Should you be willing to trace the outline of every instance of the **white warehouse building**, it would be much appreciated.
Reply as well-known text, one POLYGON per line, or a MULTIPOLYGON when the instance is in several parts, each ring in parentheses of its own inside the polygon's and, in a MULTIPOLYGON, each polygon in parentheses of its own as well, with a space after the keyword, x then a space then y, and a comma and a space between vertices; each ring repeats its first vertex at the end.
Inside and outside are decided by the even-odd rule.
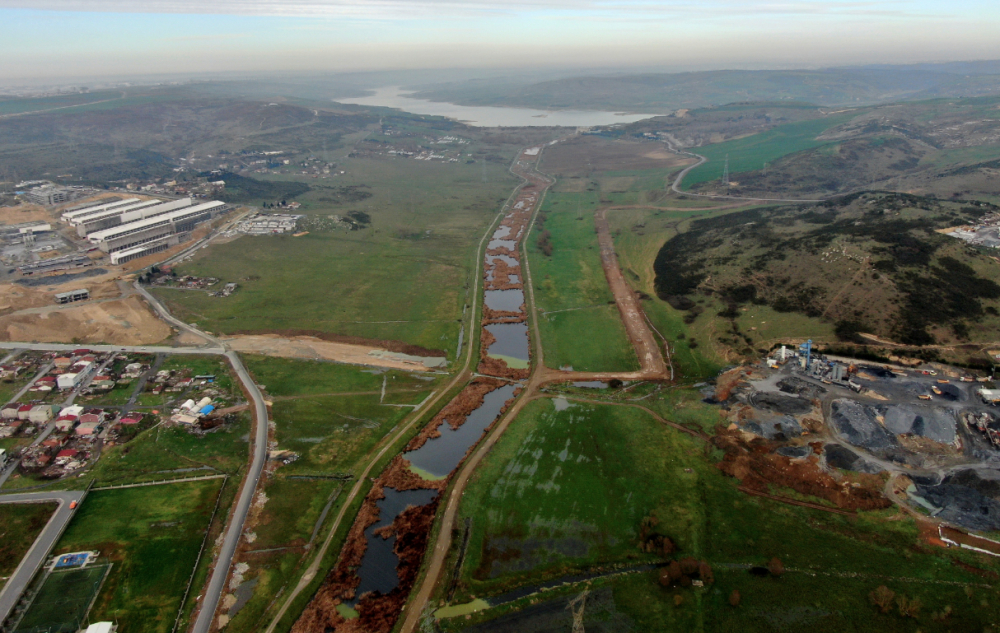
POLYGON ((153 253, 165 250, 180 243, 178 234, 192 230, 196 225, 225 211, 228 207, 224 202, 213 201, 166 213, 95 232, 87 236, 88 240, 110 255, 111 265, 120 264, 153 253))
POLYGON ((92 233, 143 219, 160 215, 188 207, 192 205, 191 197, 178 200, 165 202, 160 200, 149 201, 117 209, 107 210, 70 221, 77 225, 77 232, 80 237, 85 237, 92 233))

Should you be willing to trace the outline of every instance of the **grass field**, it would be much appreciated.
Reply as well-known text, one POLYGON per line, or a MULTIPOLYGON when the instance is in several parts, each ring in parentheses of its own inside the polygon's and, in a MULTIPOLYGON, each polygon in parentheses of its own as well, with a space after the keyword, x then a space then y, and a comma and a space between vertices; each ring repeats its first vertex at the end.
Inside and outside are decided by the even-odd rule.
POLYGON ((389 398, 392 392, 407 391, 423 392, 439 384, 441 377, 394 370, 382 371, 329 362, 291 360, 249 355, 243 360, 259 385, 264 385, 268 394, 275 397, 313 395, 355 392, 380 392, 385 381, 388 402, 400 402, 389 398))
POLYGON ((150 633, 171 631, 189 577, 191 573, 221 485, 220 480, 94 492, 90 493, 57 545, 56 553, 96 549, 115 564, 97 601, 91 620, 116 620, 122 630, 139 630, 150 633))
POLYGON ((821 146, 829 142, 816 140, 816 137, 828 129, 846 122, 857 116, 859 112, 854 111, 847 113, 783 125, 768 131, 743 138, 697 148, 693 151, 707 158, 707 162, 688 173, 683 182, 683 188, 687 189, 699 183, 722 178, 727 154, 729 162, 729 171, 734 180, 738 180, 737 173, 763 169, 765 163, 772 162, 784 156, 797 152, 821 146))
MULTIPOLYGON (((707 559, 715 571, 716 583, 703 590, 666 590, 657 585, 654 575, 642 574, 615 581, 615 600, 634 625, 621 630, 708 631, 841 630, 980 630, 999 614, 989 591, 966 586, 990 582, 953 561, 992 571, 1000 566, 990 557, 921 546, 914 521, 895 510, 862 513, 850 518, 747 496, 713 466, 721 454, 706 450, 700 441, 666 427, 635 408, 542 400, 530 403, 483 462, 466 491, 459 514, 472 518, 472 530, 455 604, 607 563, 635 563, 650 557, 636 546, 641 518, 652 515, 658 519, 656 530, 678 544, 678 555, 707 559), (868 593, 882 583, 925 604, 918 622, 878 614, 868 603, 868 593), (779 557, 789 571, 780 580, 755 577, 746 572, 749 565, 763 565, 772 557, 779 557), (927 616, 950 603, 954 610, 950 624, 939 626, 927 616), (744 602, 734 611, 726 601, 733 588, 741 592, 744 602), (680 608, 673 604, 674 592, 684 596, 680 608)), ((713 408, 692 398, 665 403, 665 409, 682 404, 689 419, 709 423, 713 408)), ((471 622, 489 618, 489 610, 471 622)))
POLYGON ((234 475, 245 465, 249 449, 248 435, 250 427, 249 414, 243 413, 232 423, 200 437, 180 427, 159 427, 148 429, 126 444, 106 450, 97 464, 79 481, 82 486, 92 477, 102 484, 120 484, 189 476, 202 473, 189 471, 207 466, 217 471, 234 475))
POLYGON ((55 509, 55 504, 50 503, 28 504, 7 503, 0 505, 0 576, 7 578, 16 568, 22 558, 48 521, 55 509))
POLYGON ((359 230, 314 230, 304 237, 279 236, 244 238, 205 250, 178 271, 185 274, 208 275, 240 283, 240 290, 224 300, 201 293, 157 292, 179 317, 216 333, 296 329, 305 329, 377 339, 399 340, 454 355, 463 307, 466 302, 477 243, 515 184, 504 163, 447 164, 418 161, 357 158, 342 162, 347 173, 329 186, 367 185, 372 196, 364 201, 338 204, 321 201, 327 194, 321 188, 300 197, 303 212, 317 218, 357 211, 371 215, 370 227, 359 230))
POLYGON ((546 365, 552 367, 570 366, 579 371, 628 371, 638 369, 638 361, 628 339, 602 268, 593 215, 598 201, 596 195, 587 192, 561 194, 549 193, 542 208, 545 215, 544 227, 535 227, 528 237, 528 252, 535 292, 546 365), (538 248, 537 239, 542 229, 550 231, 553 248, 551 257, 544 255, 538 248))
POLYGON ((30 606, 15 630, 18 633, 75 633, 88 625, 84 617, 108 570, 107 565, 92 565, 87 568, 53 573, 47 576, 30 606))

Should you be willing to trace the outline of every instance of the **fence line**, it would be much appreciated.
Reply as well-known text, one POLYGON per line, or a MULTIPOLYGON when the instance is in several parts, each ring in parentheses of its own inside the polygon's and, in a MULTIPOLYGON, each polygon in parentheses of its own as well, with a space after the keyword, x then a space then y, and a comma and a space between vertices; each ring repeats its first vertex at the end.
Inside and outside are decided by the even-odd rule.
POLYGON ((212 475, 206 475, 194 477, 158 480, 147 482, 143 482, 128 484, 110 485, 92 488, 91 491, 99 491, 159 485, 199 481, 223 478, 227 478, 228 474, 216 474, 212 475))
POLYGON ((176 633, 179 624, 183 614, 183 611, 202 557, 208 540, 209 535, 220 505, 223 492, 228 479, 227 475, 222 476, 227 478, 220 489, 214 510, 207 528, 197 557, 195 562, 179 607, 177 616, 174 625, 172 629, 172 633, 176 633))

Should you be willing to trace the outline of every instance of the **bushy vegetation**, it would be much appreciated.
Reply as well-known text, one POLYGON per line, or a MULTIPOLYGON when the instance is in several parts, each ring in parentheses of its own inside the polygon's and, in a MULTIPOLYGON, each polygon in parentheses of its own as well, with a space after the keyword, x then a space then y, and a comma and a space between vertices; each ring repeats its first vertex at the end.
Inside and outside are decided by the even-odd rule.
POLYGON ((963 246, 961 241, 937 233, 937 229, 974 221, 994 205, 968 206, 920 196, 873 193, 851 195, 810 207, 801 205, 755 209, 692 221, 689 229, 667 240, 654 261, 657 294, 677 309, 696 311, 698 297, 713 296, 724 303, 718 316, 734 321, 747 305, 766 305, 778 312, 797 313, 834 323, 840 340, 855 341, 859 332, 871 332, 913 345, 931 344, 944 330, 960 341, 972 336, 970 326, 991 315, 1000 290, 987 271, 996 271, 995 261, 963 246))
POLYGON ((261 180, 228 172, 224 172, 211 177, 225 181, 225 189, 216 196, 225 202, 240 203, 248 203, 256 201, 287 201, 307 192, 312 188, 308 184, 296 181, 283 181, 261 180))

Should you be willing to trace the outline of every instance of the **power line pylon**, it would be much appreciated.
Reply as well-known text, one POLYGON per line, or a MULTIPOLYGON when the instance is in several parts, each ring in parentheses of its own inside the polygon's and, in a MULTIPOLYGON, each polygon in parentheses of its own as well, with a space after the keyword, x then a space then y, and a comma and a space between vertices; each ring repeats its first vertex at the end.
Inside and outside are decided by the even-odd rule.
POLYGON ((571 610, 573 620, 572 629, 572 633, 585 633, 583 622, 586 599, 589 593, 589 585, 577 596, 568 602, 567 608, 571 610))

